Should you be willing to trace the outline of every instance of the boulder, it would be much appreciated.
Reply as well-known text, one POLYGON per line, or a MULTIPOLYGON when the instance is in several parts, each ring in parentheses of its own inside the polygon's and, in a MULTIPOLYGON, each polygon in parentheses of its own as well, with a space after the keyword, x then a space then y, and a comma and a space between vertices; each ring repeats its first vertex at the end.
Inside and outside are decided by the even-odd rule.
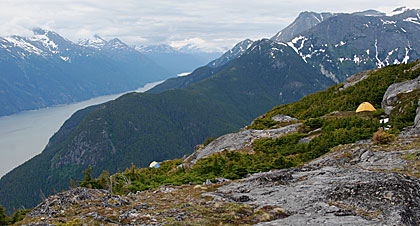
POLYGON ((221 152, 225 150, 231 151, 236 150, 240 150, 251 146, 254 141, 258 139, 265 138, 272 138, 274 139, 284 135, 296 132, 297 128, 302 123, 298 123, 290 125, 279 128, 264 130, 244 130, 236 133, 232 133, 224 135, 218 138, 210 143, 206 146, 196 151, 184 160, 186 162, 190 162, 194 164, 200 159, 207 157, 215 153, 221 152))
POLYGON ((382 109, 384 109, 385 113, 389 115, 393 109, 398 99, 398 95, 402 93, 409 93, 417 89, 420 89, 420 76, 415 79, 403 82, 392 84, 392 85, 388 87, 387 91, 386 91, 381 104, 382 109))

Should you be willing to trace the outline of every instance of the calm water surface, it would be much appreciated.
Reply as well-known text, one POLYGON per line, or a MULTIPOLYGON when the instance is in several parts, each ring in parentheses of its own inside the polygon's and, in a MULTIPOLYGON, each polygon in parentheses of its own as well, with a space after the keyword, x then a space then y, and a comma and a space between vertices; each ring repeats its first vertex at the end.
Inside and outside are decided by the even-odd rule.
MULTIPOLYGON (((0 178, 14 168, 28 160, 41 152, 47 144, 49 139, 73 113, 88 106, 99 104, 115 99, 125 93, 120 94, 110 95, 97 97, 86 101, 76 103, 45 108, 37 110, 27 111, 8 116, 0 117, 0 178)), ((158 81, 160 82, 149 83, 135 91, 138 92, 144 92, 163 82, 164 81, 158 81)))

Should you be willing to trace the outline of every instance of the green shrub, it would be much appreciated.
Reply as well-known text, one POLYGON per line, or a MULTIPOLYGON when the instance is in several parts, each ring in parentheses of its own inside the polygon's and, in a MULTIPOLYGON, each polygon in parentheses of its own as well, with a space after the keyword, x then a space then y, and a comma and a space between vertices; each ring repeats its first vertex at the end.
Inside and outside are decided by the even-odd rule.
POLYGON ((6 215, 5 210, 0 204, 0 226, 7 225, 8 225, 10 220, 8 216, 6 215))
POLYGON ((391 142, 395 139, 395 135, 386 133, 382 128, 379 128, 377 132, 375 132, 372 139, 374 144, 387 144, 391 142))
POLYGON ((207 137, 203 144, 203 146, 206 146, 217 138, 213 137, 207 137))

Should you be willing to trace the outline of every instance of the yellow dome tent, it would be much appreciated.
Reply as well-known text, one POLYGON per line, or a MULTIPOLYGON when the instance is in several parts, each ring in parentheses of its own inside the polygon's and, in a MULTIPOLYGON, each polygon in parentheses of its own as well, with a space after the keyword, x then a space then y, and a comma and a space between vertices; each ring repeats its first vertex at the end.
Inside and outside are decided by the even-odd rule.
POLYGON ((364 103, 360 104, 358 108, 356 109, 356 113, 357 113, 365 111, 376 111, 376 110, 373 106, 373 105, 368 102, 362 102, 364 103))

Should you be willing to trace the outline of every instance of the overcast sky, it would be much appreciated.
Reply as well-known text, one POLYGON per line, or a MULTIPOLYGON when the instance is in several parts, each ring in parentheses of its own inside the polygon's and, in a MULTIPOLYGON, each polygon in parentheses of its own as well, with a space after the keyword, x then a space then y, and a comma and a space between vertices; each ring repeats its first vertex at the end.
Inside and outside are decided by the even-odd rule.
POLYGON ((199 0, 0 0, 0 36, 6 36, 14 34, 30 36, 32 28, 39 27, 55 31, 67 38, 74 41, 90 37, 97 34, 106 39, 117 37, 129 44, 138 45, 147 45, 164 43, 179 47, 188 44, 192 44, 208 51, 223 50, 246 38, 255 39, 270 37, 293 21, 298 14, 303 11, 328 12, 351 12, 372 9, 388 12, 400 6, 406 6, 410 8, 420 8, 420 0, 377 0, 373 1, 365 0, 348 1, 326 0, 212 0, 203 1, 199 0))

